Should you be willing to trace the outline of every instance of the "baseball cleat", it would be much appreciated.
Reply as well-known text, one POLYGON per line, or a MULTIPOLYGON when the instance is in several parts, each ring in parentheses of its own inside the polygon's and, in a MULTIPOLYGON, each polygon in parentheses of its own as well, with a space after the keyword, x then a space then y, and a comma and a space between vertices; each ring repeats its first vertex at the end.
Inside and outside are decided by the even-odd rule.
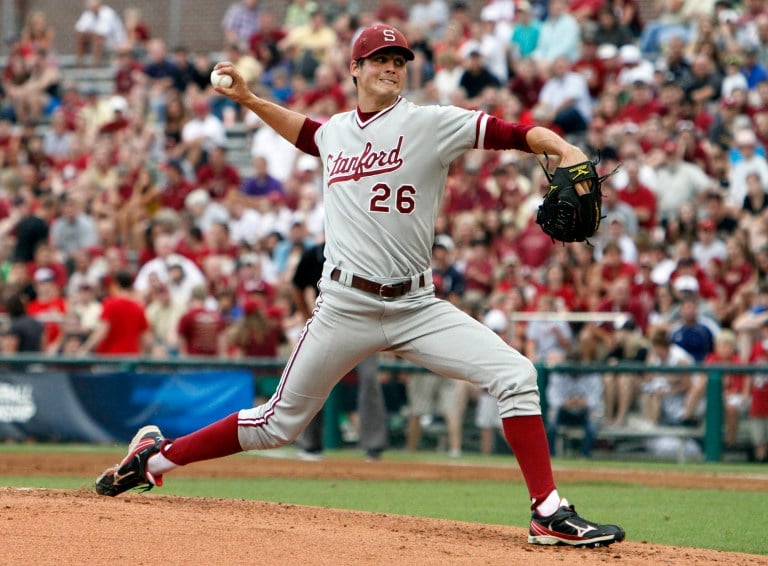
POLYGON ((164 439, 158 427, 151 425, 140 429, 133 438, 128 447, 128 453, 120 463, 105 470, 97 479, 95 483, 95 489, 98 494, 113 497, 133 488, 144 485, 143 491, 148 491, 154 487, 162 485, 162 476, 154 476, 147 471, 147 462, 151 455, 159 453, 161 445, 164 439))
POLYGON ((563 500, 563 505, 551 516, 543 517, 534 512, 530 524, 528 540, 529 544, 584 546, 592 548, 607 545, 624 540, 625 532, 621 527, 614 525, 603 525, 586 520, 577 514, 574 507, 563 500))

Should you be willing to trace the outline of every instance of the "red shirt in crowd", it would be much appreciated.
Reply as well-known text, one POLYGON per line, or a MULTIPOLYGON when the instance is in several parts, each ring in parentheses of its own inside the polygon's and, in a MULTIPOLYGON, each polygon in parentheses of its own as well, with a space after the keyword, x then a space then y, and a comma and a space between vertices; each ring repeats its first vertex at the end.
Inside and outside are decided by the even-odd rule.
POLYGON ((185 198, 196 188, 194 184, 182 177, 181 181, 175 184, 167 184, 163 189, 160 195, 162 206, 178 211, 181 211, 185 206, 185 198))
POLYGON ((649 230, 655 227, 657 223, 656 215, 657 211, 657 199, 655 193, 649 188, 641 184, 630 190, 625 189, 617 192, 619 200, 629 205, 634 209, 646 209, 651 211, 652 213, 647 220, 639 222, 639 226, 644 229, 649 230))
POLYGON ((101 320, 109 325, 109 329, 104 337, 95 349, 95 353, 110 355, 137 355, 142 353, 142 336, 149 328, 149 324, 146 318, 143 305, 137 301, 125 297, 111 296, 103 299, 102 306, 101 320))
POLYGON ((48 301, 44 301, 37 299, 30 302, 27 307, 27 314, 31 317, 40 319, 44 327, 43 339, 42 343, 44 347, 54 342, 59 338, 61 331, 60 320, 63 314, 67 312, 67 304, 65 299, 61 297, 57 297, 48 301))
POLYGON ((182 316, 178 324, 178 335, 184 339, 184 353, 195 355, 206 355, 215 356, 219 354, 218 346, 220 333, 224 331, 226 322, 217 311, 209 311, 202 307, 193 307, 182 316))
POLYGON ((196 173, 197 181, 200 186, 208 191, 212 199, 219 201, 225 198, 230 190, 235 190, 239 188, 241 181, 237 168, 230 164, 226 164, 223 168, 214 168, 211 164, 206 164, 199 167, 196 173))
MULTIPOLYGON (((743 393, 745 380, 748 378, 743 374, 732 374, 731 373, 723 375, 723 394, 739 394, 743 393)), ((742 363, 738 353, 733 353, 731 357, 726 359, 722 357, 716 352, 712 352, 705 357, 704 364, 735 364, 737 365, 742 363)))
MULTIPOLYGON (((768 418, 768 375, 762 374, 754 374, 752 378, 750 415, 754 417, 759 417, 768 418)), ((755 343, 750 358, 750 362, 765 366, 768 361, 768 340, 763 340, 755 343)))

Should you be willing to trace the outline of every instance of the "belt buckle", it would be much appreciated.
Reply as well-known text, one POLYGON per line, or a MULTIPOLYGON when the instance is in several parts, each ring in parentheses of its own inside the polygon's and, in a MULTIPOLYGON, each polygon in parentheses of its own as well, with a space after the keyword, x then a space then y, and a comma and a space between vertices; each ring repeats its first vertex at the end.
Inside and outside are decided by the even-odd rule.
POLYGON ((399 296, 404 293, 400 292, 398 296, 397 291, 401 291, 404 288, 405 284, 406 283, 402 282, 398 283, 386 284, 381 284, 379 288, 378 295, 382 298, 391 298, 399 296), (391 290, 392 294, 386 294, 384 293, 391 290))

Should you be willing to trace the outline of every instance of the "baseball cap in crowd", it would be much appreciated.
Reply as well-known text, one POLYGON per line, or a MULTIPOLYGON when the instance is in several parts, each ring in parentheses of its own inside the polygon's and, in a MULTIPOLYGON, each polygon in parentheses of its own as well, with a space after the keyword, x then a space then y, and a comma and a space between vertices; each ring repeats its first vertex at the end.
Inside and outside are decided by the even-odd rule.
POLYGON ((640 62, 642 58, 642 54, 640 50, 636 45, 628 44, 621 47, 619 51, 619 55, 620 59, 623 64, 636 64, 640 62))
POLYGON ((715 223, 712 219, 707 218, 699 220, 698 227, 702 230, 706 230, 713 231, 717 228, 715 223))
POLYGON ((737 146, 752 146, 756 145, 757 141, 756 136, 753 131, 745 128, 736 131, 734 135, 734 144, 737 146))
POLYGON ((242 265, 256 266, 260 264, 260 259, 258 254, 250 252, 252 253, 246 253, 242 255, 239 259, 239 263, 242 265))
POLYGON ((34 275, 34 280, 39 283, 55 281, 56 278, 55 273, 51 268, 42 267, 35 270, 34 275))
POLYGON ((699 285, 698 281, 694 276, 688 275, 681 275, 674 280, 673 286, 676 291, 681 292, 685 292, 698 293, 699 289, 699 285))
POLYGON ((605 43, 598 46, 597 52, 597 57, 602 60, 612 59, 618 55, 619 51, 617 47, 613 44, 609 43, 605 43))
POLYGON ((451 252, 455 247, 455 243, 449 235, 445 234, 440 234, 435 237, 433 245, 442 247, 451 252))
POLYGON ((504 313, 504 312, 498 309, 490 309, 485 315, 483 319, 483 324, 495 332, 502 333, 506 331, 509 323, 508 318, 504 313))
POLYGON ((374 53, 381 50, 393 48, 399 50, 408 61, 414 60, 414 54, 408 45, 406 38, 400 31, 393 27, 382 23, 378 23, 364 29, 357 38, 354 43, 352 51, 352 58, 355 60, 369 57, 374 53))

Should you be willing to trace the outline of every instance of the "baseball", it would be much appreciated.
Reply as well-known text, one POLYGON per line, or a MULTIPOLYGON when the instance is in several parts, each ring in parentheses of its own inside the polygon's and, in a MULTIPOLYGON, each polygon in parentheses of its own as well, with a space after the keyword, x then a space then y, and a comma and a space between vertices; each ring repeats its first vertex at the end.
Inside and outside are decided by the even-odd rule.
POLYGON ((219 71, 213 70, 210 77, 211 83, 215 86, 219 86, 224 88, 228 88, 232 86, 233 80, 231 76, 224 74, 217 72, 219 71))

